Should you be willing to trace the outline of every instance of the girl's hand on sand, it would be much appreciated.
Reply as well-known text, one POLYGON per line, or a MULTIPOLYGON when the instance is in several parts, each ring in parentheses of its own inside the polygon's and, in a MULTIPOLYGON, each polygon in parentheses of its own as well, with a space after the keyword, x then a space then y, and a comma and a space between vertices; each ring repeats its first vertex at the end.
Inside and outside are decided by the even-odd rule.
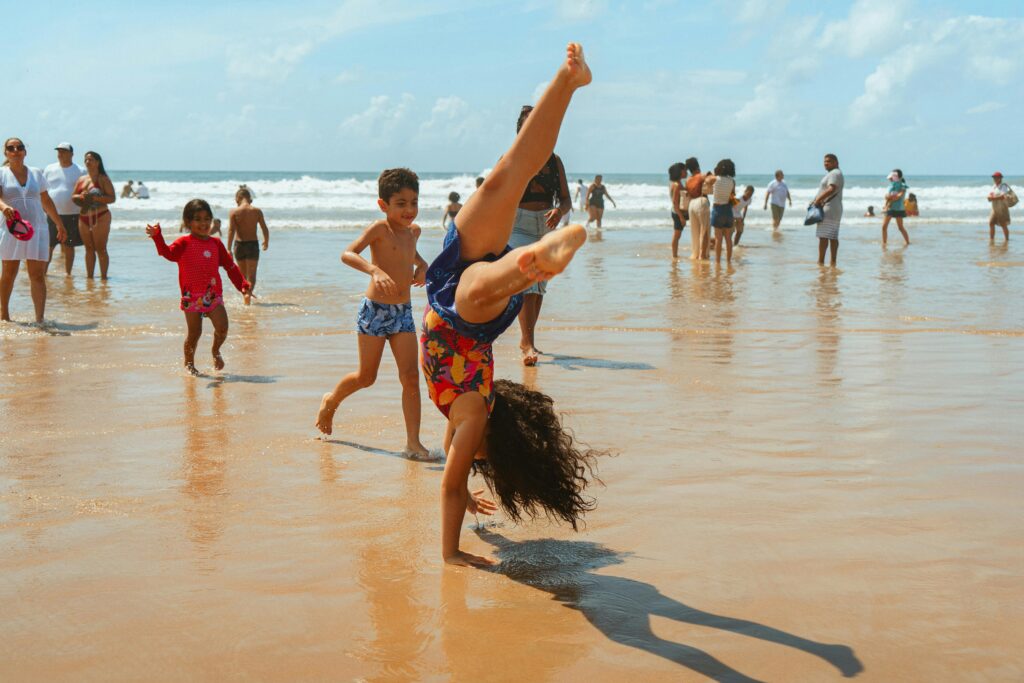
POLYGON ((384 295, 391 296, 395 295, 397 292, 397 288, 392 278, 387 273, 377 268, 374 272, 372 277, 375 287, 381 291, 384 295))
POLYGON ((467 511, 473 514, 491 515, 496 511, 497 507, 495 503, 489 499, 482 497, 484 489, 479 489, 470 493, 467 502, 467 511))
POLYGON ((460 550, 454 555, 445 558, 446 563, 458 566, 474 567, 478 568, 498 565, 498 561, 489 557, 475 555, 460 550))
POLYGON ((153 225, 147 225, 145 231, 147 236, 151 237, 161 232, 161 228, 159 223, 153 225))

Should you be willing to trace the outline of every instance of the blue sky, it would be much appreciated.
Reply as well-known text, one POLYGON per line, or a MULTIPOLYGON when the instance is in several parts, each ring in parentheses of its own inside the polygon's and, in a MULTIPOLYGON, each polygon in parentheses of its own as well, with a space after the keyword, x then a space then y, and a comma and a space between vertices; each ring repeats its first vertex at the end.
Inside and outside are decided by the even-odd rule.
POLYGON ((69 139, 80 152, 97 149, 111 169, 370 171, 399 164, 423 171, 476 171, 489 167, 511 139, 519 106, 533 100, 558 63, 569 39, 583 42, 596 82, 575 98, 557 148, 571 171, 661 173, 670 163, 695 154, 709 165, 721 157, 733 157, 740 172, 768 172, 779 166, 791 173, 817 173, 824 151, 835 151, 847 173, 875 173, 898 166, 913 175, 1019 172, 1024 145, 1024 3, 864 0, 852 2, 615 0, 520 0, 516 2, 363 0, 336 2, 148 3, 16 3, 3 0, 7 55, 2 135, 23 136, 33 165, 50 163, 55 142, 69 139))

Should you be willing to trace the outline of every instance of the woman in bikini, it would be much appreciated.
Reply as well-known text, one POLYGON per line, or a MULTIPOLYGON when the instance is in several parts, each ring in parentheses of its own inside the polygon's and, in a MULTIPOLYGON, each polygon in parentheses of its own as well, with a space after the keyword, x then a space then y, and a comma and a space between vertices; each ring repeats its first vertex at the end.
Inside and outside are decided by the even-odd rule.
POLYGON ((462 206, 459 193, 455 192, 451 192, 448 197, 449 201, 442 216, 442 227, 447 228, 449 222, 453 222, 462 206))
POLYGON ((586 205, 588 212, 588 216, 587 227, 589 228, 591 222, 596 221, 598 230, 602 229, 602 221, 604 210, 604 198, 606 197, 617 208, 615 202, 603 184, 603 175, 597 175, 587 191, 587 196, 586 205))
POLYGON ((98 153, 90 151, 85 154, 84 159, 87 175, 81 177, 75 186, 72 200, 80 209, 79 225, 81 238, 86 251, 86 262, 87 278, 93 279, 97 258, 99 261, 101 279, 106 280, 108 275, 109 259, 107 246, 111 224, 111 216, 108 206, 116 201, 116 196, 112 182, 105 170, 102 158, 98 153))

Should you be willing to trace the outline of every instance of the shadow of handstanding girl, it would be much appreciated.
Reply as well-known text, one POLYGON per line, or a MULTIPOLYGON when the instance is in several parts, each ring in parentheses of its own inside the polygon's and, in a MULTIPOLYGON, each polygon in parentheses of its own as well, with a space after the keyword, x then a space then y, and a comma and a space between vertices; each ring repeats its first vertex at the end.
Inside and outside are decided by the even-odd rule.
POLYGON ((650 624, 650 616, 658 616, 682 622, 724 630, 798 649, 818 657, 837 668, 844 677, 854 677, 864 669, 851 648, 844 645, 819 643, 755 622, 704 612, 662 594, 656 587, 636 580, 593 573, 597 569, 623 563, 628 554, 619 553, 594 542, 551 540, 513 541, 488 528, 477 528, 476 532, 479 537, 495 546, 501 562, 494 570, 518 582, 549 593, 558 601, 581 612, 588 621, 613 641, 643 650, 677 663, 718 682, 747 683, 757 680, 734 669, 707 653, 696 648, 664 639, 653 633, 650 624))

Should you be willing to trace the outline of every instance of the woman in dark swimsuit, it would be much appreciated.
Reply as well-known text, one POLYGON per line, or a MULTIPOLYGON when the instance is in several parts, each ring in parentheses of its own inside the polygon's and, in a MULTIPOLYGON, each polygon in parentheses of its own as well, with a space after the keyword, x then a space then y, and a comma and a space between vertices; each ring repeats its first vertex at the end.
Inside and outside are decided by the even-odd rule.
POLYGON ((449 202, 442 216, 442 227, 446 229, 449 222, 453 222, 462 206, 460 202, 460 195, 456 192, 451 192, 448 197, 449 202))
MULTIPOLYGON (((552 154, 545 164, 529 183, 518 206, 513 230, 508 245, 515 248, 536 242, 545 234, 557 227, 564 214, 571 210, 570 194, 562 161, 556 154, 552 154)), ((540 312, 547 283, 543 281, 536 283, 524 292, 524 302, 518 318, 521 332, 520 346, 524 365, 534 366, 540 353, 536 348, 534 341, 535 328, 540 312)), ((517 133, 534 107, 524 106, 520 114, 517 126, 517 133)))
POLYGON ((613 199, 602 182, 603 176, 597 175, 587 191, 586 207, 588 211, 588 220, 587 225, 588 229, 592 221, 596 221, 598 231, 602 226, 602 221, 604 209, 604 199, 606 196, 611 203, 618 208, 613 199))

